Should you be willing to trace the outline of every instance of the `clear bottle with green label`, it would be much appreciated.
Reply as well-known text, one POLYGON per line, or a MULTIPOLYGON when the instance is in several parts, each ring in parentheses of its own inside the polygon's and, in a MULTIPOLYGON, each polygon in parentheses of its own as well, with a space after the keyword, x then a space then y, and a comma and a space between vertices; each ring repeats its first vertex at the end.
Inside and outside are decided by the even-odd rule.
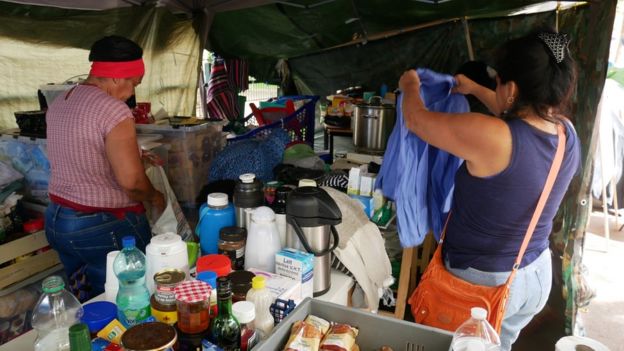
POLYGON ((117 256, 114 261, 113 266, 114 271, 119 281, 119 290, 117 294, 116 301, 118 309, 118 318, 121 323, 128 327, 141 323, 146 319, 151 316, 150 303, 150 295, 145 283, 146 263, 145 255, 136 247, 135 237, 127 236, 122 239, 123 249, 117 256))

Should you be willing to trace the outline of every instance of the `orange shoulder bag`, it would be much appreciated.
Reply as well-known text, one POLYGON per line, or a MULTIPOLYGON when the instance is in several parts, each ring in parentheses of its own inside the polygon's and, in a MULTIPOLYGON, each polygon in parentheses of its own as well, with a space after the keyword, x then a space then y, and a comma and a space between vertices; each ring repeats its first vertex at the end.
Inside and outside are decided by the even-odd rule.
POLYGON ((412 313, 417 323, 451 331, 455 331, 460 325, 470 317, 470 308, 475 307, 481 307, 487 309, 489 323, 500 333, 501 328, 509 295, 510 286, 516 274, 554 183, 562 163, 566 140, 562 125, 558 125, 558 146, 547 179, 528 227, 522 244, 510 275, 505 284, 492 287, 473 284, 456 277, 451 273, 447 271, 442 258, 442 246, 446 230, 447 221, 438 246, 417 288, 408 301, 411 306, 412 313))

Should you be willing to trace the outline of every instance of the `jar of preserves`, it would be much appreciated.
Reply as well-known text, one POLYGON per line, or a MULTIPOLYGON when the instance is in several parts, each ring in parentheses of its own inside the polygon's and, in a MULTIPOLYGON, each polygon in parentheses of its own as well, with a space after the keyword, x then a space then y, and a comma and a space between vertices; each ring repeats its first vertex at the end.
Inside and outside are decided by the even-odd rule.
POLYGON ((218 245, 218 253, 228 256, 231 261, 231 266, 232 270, 240 270, 244 269, 245 247, 247 232, 245 228, 232 226, 228 227, 225 227, 220 230, 218 245))
POLYGON ((207 283, 197 280, 192 281, 185 281, 175 287, 175 292, 177 311, 177 326, 182 332, 190 334, 200 333, 208 329, 210 323, 210 319, 209 315, 211 288, 207 283))

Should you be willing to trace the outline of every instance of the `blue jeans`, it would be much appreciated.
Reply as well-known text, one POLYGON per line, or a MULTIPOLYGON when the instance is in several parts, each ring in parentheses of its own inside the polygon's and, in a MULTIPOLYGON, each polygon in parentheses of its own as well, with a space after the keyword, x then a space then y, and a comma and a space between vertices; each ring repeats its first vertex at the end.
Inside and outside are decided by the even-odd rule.
MULTIPOLYGON (((550 250, 546 249, 535 261, 518 270, 515 278, 510 287, 510 295, 507 304, 501 330, 501 350, 508 351, 517 339, 521 330, 531 321, 534 316, 542 310, 548 299, 552 283, 552 266, 550 250)), ((464 280, 475 284, 487 286, 497 286, 505 283, 509 276, 510 272, 485 272, 473 268, 461 269, 450 268, 448 260, 445 267, 454 275, 464 280)))
POLYGON ((94 213, 84 213, 52 203, 48 206, 46 211, 45 230, 47 239, 53 249, 57 251, 68 277, 84 266, 87 280, 92 289, 90 295, 93 297, 103 293, 106 277, 106 257, 108 252, 121 249, 123 236, 134 236, 136 240, 136 246, 145 253, 145 248, 151 238, 151 233, 146 216, 142 214, 127 213, 124 219, 119 219, 109 213, 104 212, 94 213))

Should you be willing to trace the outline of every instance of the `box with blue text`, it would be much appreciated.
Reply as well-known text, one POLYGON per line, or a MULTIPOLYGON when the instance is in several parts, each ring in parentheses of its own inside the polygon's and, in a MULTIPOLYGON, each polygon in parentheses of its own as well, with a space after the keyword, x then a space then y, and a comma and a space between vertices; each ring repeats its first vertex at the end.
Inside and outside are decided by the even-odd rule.
POLYGON ((301 283, 301 297, 304 298, 313 296, 313 281, 314 255, 309 253, 287 248, 282 250, 276 254, 276 274, 293 279, 301 283))

